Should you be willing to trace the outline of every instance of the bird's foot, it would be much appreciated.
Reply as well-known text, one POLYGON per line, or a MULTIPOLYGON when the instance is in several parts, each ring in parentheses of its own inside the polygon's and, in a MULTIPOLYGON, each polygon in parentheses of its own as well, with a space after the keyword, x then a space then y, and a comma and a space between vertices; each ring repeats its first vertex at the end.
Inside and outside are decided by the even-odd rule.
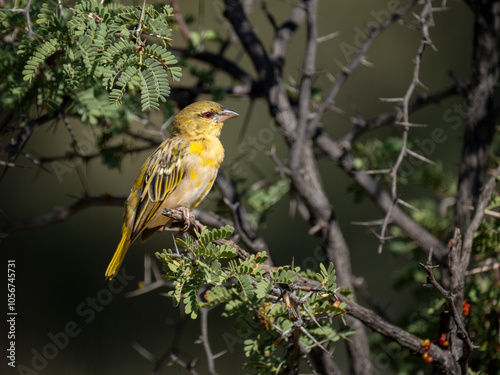
POLYGON ((200 222, 196 219, 192 212, 186 207, 180 206, 181 207, 177 207, 177 210, 181 212, 183 217, 184 224, 180 231, 177 233, 175 237, 182 237, 184 233, 185 233, 190 229, 191 225, 191 221, 193 222, 197 229, 200 234, 203 228, 203 227, 200 222))

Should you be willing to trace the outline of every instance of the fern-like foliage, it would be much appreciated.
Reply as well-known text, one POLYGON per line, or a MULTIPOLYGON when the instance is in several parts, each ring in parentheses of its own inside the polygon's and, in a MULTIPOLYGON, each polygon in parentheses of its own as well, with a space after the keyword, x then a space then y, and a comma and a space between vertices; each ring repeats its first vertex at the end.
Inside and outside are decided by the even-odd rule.
MULTIPOLYGON (((169 22, 172 12, 170 5, 158 9, 150 5, 144 9, 144 18, 140 21, 141 7, 104 4, 95 0, 78 1, 75 5, 50 0, 34 3, 30 8, 33 37, 26 37, 26 19, 18 13, 0 12, 0 22, 7 35, 17 35, 19 43, 12 43, 10 51, 2 51, 0 57, 0 100, 15 109, 33 104, 59 106, 67 97, 79 102, 77 112, 82 113, 82 97, 92 93, 106 111, 120 112, 116 105, 131 101, 126 96, 139 96, 142 110, 158 109, 170 94, 169 80, 177 81, 181 78, 180 68, 174 66, 178 60, 167 50, 171 34, 169 22), (116 108, 107 107, 102 101, 110 101, 116 108)), ((15 6, 20 8, 25 6, 26 1, 20 1, 15 6)), ((88 116, 82 121, 97 121, 94 117, 88 116)), ((4 4, 5 9, 10 5, 4 4)))
POLYGON ((223 270, 221 261, 226 258, 231 258, 236 256, 236 250, 227 246, 219 247, 215 246, 212 241, 228 238, 233 232, 233 228, 228 226, 221 229, 214 229, 211 231, 204 229, 201 234, 198 234, 196 242, 190 237, 185 238, 187 240, 177 239, 177 244, 185 248, 189 251, 189 256, 181 255, 175 250, 166 250, 162 253, 157 253, 157 257, 163 262, 163 269, 166 273, 162 276, 167 280, 172 280, 175 288, 171 293, 176 303, 184 302, 185 312, 190 315, 193 319, 197 317, 200 307, 200 303, 198 297, 199 290, 202 285, 211 284, 216 286, 224 284, 228 279, 231 276, 223 270))
POLYGON ((333 342, 348 336, 352 331, 335 329, 330 326, 334 317, 345 315, 345 304, 332 301, 336 289, 334 265, 321 265, 319 272, 302 272, 299 267, 293 269, 289 266, 271 268, 264 265, 268 259, 265 252, 255 254, 243 259, 237 258, 237 251, 229 245, 219 241, 229 238, 233 232, 233 227, 227 226, 222 228, 210 230, 205 229, 194 238, 188 236, 183 239, 177 239, 177 245, 184 249, 168 250, 156 254, 163 265, 164 279, 172 281, 174 289, 170 292, 176 306, 182 301, 186 313, 195 319, 198 315, 199 309, 219 305, 225 306, 223 316, 237 316, 237 324, 247 331, 244 342, 244 351, 249 360, 245 366, 264 374, 275 372, 281 360, 282 347, 286 345, 295 327, 295 322, 290 316, 298 314, 296 308, 309 322, 302 323, 309 335, 301 335, 300 342, 304 348, 312 348, 320 342, 324 343, 333 342), (297 297, 306 295, 306 291, 297 290, 293 287, 301 274, 318 282, 318 290, 303 300, 299 306, 290 307, 285 300, 290 299, 285 295, 293 290, 297 297), (328 321, 328 325, 318 328, 316 316, 328 321), (202 296, 199 290, 204 290, 202 296))

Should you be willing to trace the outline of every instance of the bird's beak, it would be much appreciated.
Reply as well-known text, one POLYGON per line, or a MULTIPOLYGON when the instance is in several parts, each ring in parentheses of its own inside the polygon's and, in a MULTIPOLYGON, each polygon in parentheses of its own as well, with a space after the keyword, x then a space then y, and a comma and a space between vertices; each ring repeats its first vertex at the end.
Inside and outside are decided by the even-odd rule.
POLYGON ((221 111, 219 114, 219 122, 223 122, 229 119, 240 116, 239 115, 239 114, 231 110, 224 108, 223 107, 221 111))

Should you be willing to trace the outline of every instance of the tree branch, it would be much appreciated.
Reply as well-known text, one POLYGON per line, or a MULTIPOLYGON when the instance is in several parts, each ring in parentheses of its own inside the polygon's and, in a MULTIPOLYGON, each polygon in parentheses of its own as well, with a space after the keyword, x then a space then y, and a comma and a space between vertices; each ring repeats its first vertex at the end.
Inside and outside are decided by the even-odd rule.
POLYGON ((347 150, 342 149, 338 143, 333 140, 323 130, 318 130, 314 140, 323 153, 324 153, 354 179, 358 184, 381 210, 386 213, 392 210, 391 215, 394 222, 416 243, 426 252, 433 247, 435 259, 443 260, 449 250, 435 237, 412 219, 398 207, 393 205, 393 201, 389 194, 369 175, 357 171, 354 167, 352 156, 347 150))
MULTIPOLYGON (((436 266, 432 265, 431 257, 430 255, 427 264, 420 263, 427 273, 427 279, 430 284, 434 286, 439 293, 444 297, 451 311, 453 319, 458 327, 458 336, 464 343, 464 349, 460 359, 455 362, 460 364, 461 375, 469 375, 468 366, 468 361, 472 351, 475 347, 470 338, 465 327, 462 316, 461 311, 457 306, 463 298, 462 297, 463 290, 458 295, 444 289, 437 281, 434 277, 432 271, 436 266)), ((455 247, 461 242, 458 239, 460 235, 457 229, 455 237, 455 247)), ((451 253, 452 253, 458 249, 452 249, 451 253)), ((454 351, 449 351, 453 353, 454 351)))
POLYGON ((495 119, 491 114, 493 113, 495 88, 499 79, 500 65, 500 3, 495 1, 477 0, 479 1, 468 1, 475 13, 474 42, 474 48, 472 60, 471 79, 465 94, 467 113, 463 147, 459 173, 459 180, 457 188, 455 210, 453 221, 454 225, 460 229, 462 233, 466 232, 471 220, 468 207, 476 203, 482 188, 489 160, 489 151, 495 130, 495 119))
POLYGON ((8 222, 0 223, 0 232, 11 232, 20 230, 33 229, 64 221, 81 211, 89 207, 112 206, 124 206, 125 198, 120 197, 102 196, 98 197, 92 196, 85 196, 80 198, 70 206, 61 208, 49 213, 33 218, 12 222, 8 222))
POLYGON ((209 340, 208 329, 208 316, 209 308, 202 308, 200 311, 201 318, 200 320, 201 330, 201 334, 200 339, 203 346, 207 358, 208 366, 208 371, 210 375, 214 375, 217 373, 215 369, 214 356, 212 352, 209 340))
POLYGON ((267 244, 258 234, 251 225, 246 211, 240 201, 238 193, 226 174, 220 171, 216 179, 216 183, 220 190, 226 203, 230 209, 234 221, 234 225, 237 232, 241 237, 246 246, 254 253, 265 251, 269 255, 268 264, 272 264, 271 256, 269 248, 267 244))
POLYGON ((345 82, 350 75, 360 64, 362 62, 367 51, 376 37, 396 21, 405 15, 415 4, 419 0, 410 0, 405 6, 400 8, 378 27, 374 29, 371 29, 366 39, 354 58, 338 77, 336 77, 335 81, 331 88, 327 97, 320 105, 317 110, 314 118, 309 125, 309 133, 313 134, 318 126, 322 117, 328 108, 333 104, 338 93, 345 82))

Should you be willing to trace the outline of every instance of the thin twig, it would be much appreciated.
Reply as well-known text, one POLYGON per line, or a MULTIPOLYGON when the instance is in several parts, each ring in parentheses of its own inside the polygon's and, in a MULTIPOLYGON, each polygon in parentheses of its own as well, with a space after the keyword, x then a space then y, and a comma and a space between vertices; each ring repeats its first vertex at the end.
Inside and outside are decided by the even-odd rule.
POLYGON ((137 43, 140 46, 142 46, 142 41, 140 37, 143 25, 142 22, 143 22, 146 4, 146 0, 144 0, 143 3, 141 11, 140 17, 137 28, 135 32, 137 43))
POLYGON ((307 2, 306 6, 307 20, 307 39, 305 55, 302 71, 302 77, 299 88, 298 109, 298 120, 295 140, 290 149, 289 155, 290 159, 289 163, 291 172, 292 170, 294 175, 300 173, 299 168, 301 167, 302 155, 302 151, 304 144, 308 122, 310 101, 312 82, 316 61, 317 39, 316 21, 317 5, 317 0, 312 0, 307 2))
POLYGON ((23 13, 26 19, 28 32, 27 35, 28 38, 32 37, 34 34, 31 23, 30 10, 30 8, 32 0, 27 0, 27 4, 24 8, 18 9, 0 9, 0 11, 5 12, 16 12, 23 13))
POLYGON ((312 133, 317 127, 321 118, 328 108, 333 104, 338 93, 344 83, 351 74, 362 62, 367 51, 376 37, 396 21, 405 15, 416 4, 418 0, 411 0, 404 6, 399 9, 389 17, 385 22, 381 23, 379 27, 371 29, 366 39, 354 58, 336 79, 329 92, 325 100, 320 105, 317 110, 314 118, 309 125, 309 132, 312 133))
POLYGON ((205 353, 207 358, 208 366, 208 370, 209 374, 214 375, 217 373, 215 369, 214 356, 212 352, 209 340, 208 327, 208 312, 209 312, 208 308, 200 309, 201 320, 200 318, 201 332, 201 336, 200 338, 204 348, 205 353))
POLYGON ((45 226, 66 220, 70 217, 83 210, 90 207, 109 206, 123 206, 126 199, 122 197, 100 196, 102 197, 92 196, 85 196, 80 198, 74 203, 69 206, 61 208, 49 213, 36 217, 28 219, 11 222, 0 223, 0 232, 11 232, 19 230, 32 229, 45 226))
MULTIPOLYGON (((398 174, 401 166, 406 155, 409 154, 420 159, 429 160, 422 156, 410 151, 408 147, 408 140, 410 128, 409 111, 411 98, 417 86, 421 85, 419 77, 421 60, 426 46, 432 43, 429 38, 428 29, 432 22, 432 3, 427 0, 424 8, 418 17, 422 27, 422 38, 414 61, 414 65, 412 79, 408 88, 403 98, 397 98, 397 101, 401 102, 402 110, 400 117, 396 122, 400 122, 403 126, 402 143, 401 149, 390 174, 391 178, 391 194, 393 201, 393 205, 398 203, 398 174)), ((383 225, 381 229, 380 238, 385 238, 385 233, 387 229, 387 225, 383 225)), ((384 242, 380 242, 377 252, 381 253, 383 248, 384 242)), ((386 218, 390 217, 393 207, 391 205, 391 209, 386 212, 386 218)))
POLYGON ((175 16, 182 36, 187 44, 190 45, 191 43, 190 33, 189 28, 185 21, 181 11, 177 0, 171 0, 170 4, 171 4, 173 11, 173 12, 175 16))
POLYGON ((465 274, 469 264, 469 261, 472 250, 472 243, 476 232, 483 221, 486 209, 491 196, 498 180, 498 176, 500 176, 500 166, 498 166, 486 184, 479 198, 475 214, 464 236, 463 245, 461 264, 462 264, 462 274, 465 274))
MULTIPOLYGON (((460 334, 460 338, 463 340, 465 345, 468 350, 464 351, 463 356, 466 356, 462 360, 466 365, 471 352, 474 348, 478 348, 473 343, 470 338, 464 324, 462 316, 462 310, 456 306, 456 301, 457 295, 452 293, 441 286, 434 277, 432 270, 437 266, 432 266, 431 259, 429 259, 426 264, 418 263, 423 267, 427 273, 428 279, 427 277, 428 282, 444 297, 449 307, 452 314, 453 319, 457 326, 460 334)), ((464 375, 468 373, 467 369, 465 373, 462 371, 464 375)))
POLYGON ((481 273, 487 272, 493 270, 500 269, 500 264, 499 262, 495 262, 495 263, 488 264, 468 270, 465 275, 465 276, 469 276, 481 273))

